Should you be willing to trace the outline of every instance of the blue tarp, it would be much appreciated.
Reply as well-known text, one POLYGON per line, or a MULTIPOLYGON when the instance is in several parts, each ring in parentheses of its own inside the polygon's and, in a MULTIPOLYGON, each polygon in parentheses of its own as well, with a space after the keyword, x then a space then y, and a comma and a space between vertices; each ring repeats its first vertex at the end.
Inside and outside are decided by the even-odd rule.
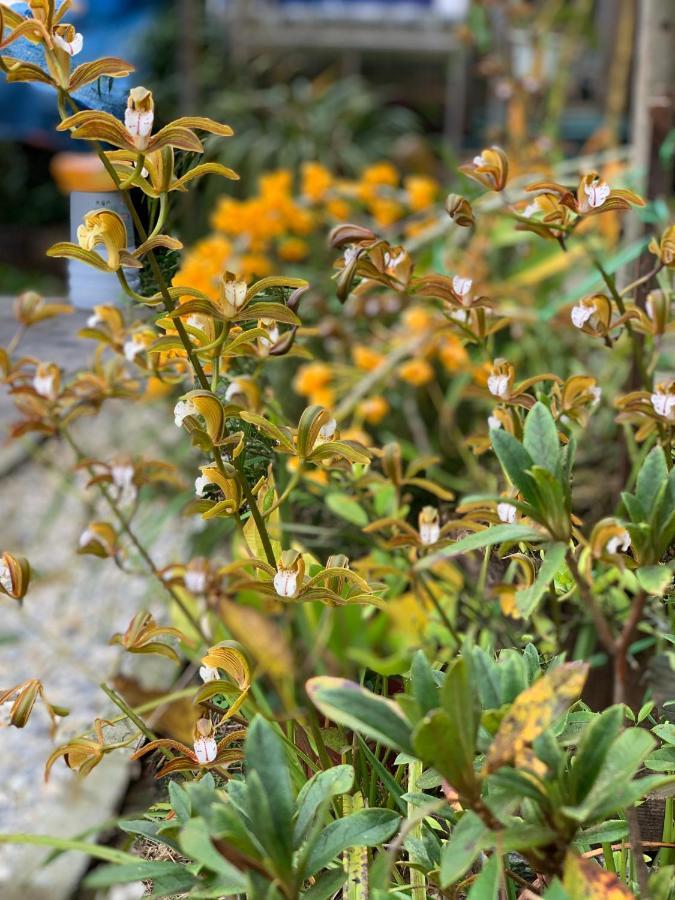
MULTIPOLYGON (((130 78, 107 80, 89 86, 75 96, 82 106, 107 110, 118 115, 122 112, 129 87, 142 82, 144 43, 153 17, 164 4, 161 0, 92 0, 80 3, 66 15, 66 21, 73 24, 84 36, 83 51, 74 58, 74 65, 106 56, 118 56, 134 64, 137 70, 130 78)), ((69 137, 53 132, 58 121, 53 90, 44 85, 22 84, 8 84, 0 76, 0 141, 27 141, 59 149, 68 145, 73 150, 69 137)), ((21 39, 8 47, 4 55, 43 64, 44 57, 41 47, 21 39)), ((25 6, 19 4, 12 7, 19 12, 25 12, 25 6)))

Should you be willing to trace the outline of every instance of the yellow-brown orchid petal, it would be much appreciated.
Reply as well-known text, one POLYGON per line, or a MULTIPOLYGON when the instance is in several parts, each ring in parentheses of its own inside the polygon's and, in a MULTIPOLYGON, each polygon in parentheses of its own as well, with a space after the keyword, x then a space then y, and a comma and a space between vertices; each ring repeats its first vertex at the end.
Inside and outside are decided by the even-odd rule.
POLYGON ((16 63, 12 64, 7 58, 3 58, 3 62, 8 63, 8 70, 6 76, 7 82, 14 83, 34 82, 39 83, 43 83, 52 86, 54 85, 54 79, 37 65, 26 62, 16 63))
POLYGON ((169 145, 170 146, 190 152, 203 153, 204 147, 201 141, 190 129, 170 123, 154 135, 148 142, 147 148, 151 153, 169 145))
POLYGON ((85 263, 101 271, 110 272, 110 268, 104 259, 95 252, 91 251, 85 250, 78 245, 67 242, 61 242, 54 245, 47 250, 46 255, 55 258, 65 258, 74 259, 85 263))
MULTIPOLYGON (((22 37, 32 43, 42 43, 51 48, 52 44, 51 36, 43 24, 38 19, 32 18, 22 18, 11 31, 5 39, 0 42, 0 49, 3 49, 22 37)), ((3 18, 7 18, 7 10, 3 8, 3 18)))
POLYGON ((71 136, 76 139, 91 140, 100 140, 119 148, 132 150, 136 149, 129 134, 121 122, 109 113, 99 111, 85 110, 77 113, 61 122, 57 127, 58 131, 71 131, 71 136))
POLYGON ((233 180, 239 180, 239 175, 233 170, 219 163, 212 162, 200 164, 194 167, 181 177, 172 183, 170 189, 173 190, 185 190, 187 185, 194 180, 208 174, 215 174, 233 180))
POLYGON ((117 57, 107 57, 81 64, 75 68, 70 78, 69 87, 71 91, 76 91, 102 77, 124 77, 134 72, 134 66, 117 57))
POLYGON ((180 117, 169 124, 175 126, 199 130, 222 136, 232 136, 234 133, 230 126, 216 122, 208 117, 180 117))
POLYGON ((181 241, 171 236, 160 234, 146 241, 134 251, 133 256, 140 259, 149 252, 159 248, 165 248, 176 251, 182 249, 183 245, 181 241))

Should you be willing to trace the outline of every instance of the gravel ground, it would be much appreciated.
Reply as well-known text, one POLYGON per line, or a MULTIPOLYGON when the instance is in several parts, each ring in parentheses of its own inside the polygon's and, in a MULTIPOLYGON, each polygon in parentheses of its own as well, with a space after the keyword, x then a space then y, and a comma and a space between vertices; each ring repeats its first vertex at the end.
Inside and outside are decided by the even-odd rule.
MULTIPOLYGON (((0 597, 0 686, 9 687, 31 677, 42 680, 49 700, 72 710, 60 723, 55 741, 59 744, 88 727, 96 715, 113 712, 98 684, 121 670, 129 671, 129 654, 108 644, 111 634, 124 629, 138 608, 150 608, 162 615, 162 592, 143 578, 123 574, 111 561, 75 555, 80 533, 96 512, 96 490, 82 492, 78 477, 71 474, 72 453, 54 441, 37 448, 29 441, 21 446, 0 446, 0 548, 28 558, 34 567, 34 577, 22 608, 6 597, 0 597)), ((125 792, 130 769, 125 751, 110 754, 87 779, 79 779, 58 761, 47 784, 44 780, 44 763, 54 747, 46 713, 36 708, 26 729, 0 728, 0 832, 76 836, 112 817, 125 792)), ((181 438, 164 408, 138 407, 127 410, 112 401, 97 419, 82 419, 75 428, 78 439, 87 451, 105 460, 120 450, 163 456, 156 444, 171 445, 181 438)), ((38 865, 48 851, 40 847, 0 844, 0 896, 5 900, 63 900, 70 897, 87 862, 82 856, 69 853, 42 869, 38 865)), ((82 359, 82 350, 75 350, 71 336, 81 324, 81 316, 72 316, 38 327, 22 351, 74 366, 82 359)), ((165 526, 165 502, 152 500, 141 508, 135 527, 159 565, 181 558, 179 537, 165 526)), ((134 670, 139 676, 150 671, 153 685, 167 685, 176 667, 167 661, 140 656, 141 666, 134 670)), ((0 303, 0 345, 11 335, 7 304, 0 303)), ((0 399, 0 435, 12 417, 10 404, 0 399)))

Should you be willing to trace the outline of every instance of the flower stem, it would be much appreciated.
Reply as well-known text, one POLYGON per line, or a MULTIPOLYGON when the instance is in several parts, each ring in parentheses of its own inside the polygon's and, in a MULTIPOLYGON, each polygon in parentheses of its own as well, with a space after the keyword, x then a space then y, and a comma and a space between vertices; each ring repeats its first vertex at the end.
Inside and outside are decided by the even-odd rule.
MULTIPOLYGON (((197 633, 207 645, 208 641, 197 619, 178 592, 163 578, 152 558, 133 530, 130 523, 104 484, 97 482, 96 486, 108 505, 122 529, 138 552, 152 574, 176 603, 197 633)), ((64 427, 61 432, 64 438, 74 451, 79 461, 83 461, 86 457, 68 430, 64 427)), ((96 472, 88 465, 86 470, 93 476, 96 472)))
MULTIPOLYGON (((239 475, 243 492, 255 521, 268 562, 272 565, 277 565, 264 521, 243 472, 239 468, 239 475)), ((175 318, 176 330, 192 365, 196 377, 203 390, 210 391, 210 384, 181 318, 175 318)), ((156 283, 162 296, 163 305, 168 313, 173 312, 176 306, 160 268, 153 250, 149 250, 146 256, 156 283)), ((121 190, 122 198, 129 212, 141 242, 148 240, 148 233, 128 191, 121 190)), ((119 190, 121 183, 116 170, 98 141, 91 141, 94 149, 113 182, 119 190)), ((77 106, 66 91, 60 91, 58 101, 61 118, 66 119, 65 104, 66 100, 75 110, 77 106)), ((222 458, 219 448, 213 447, 213 453, 217 464, 220 459, 222 465, 222 458)), ((162 195, 159 203, 167 199, 162 195)), ((160 222, 163 216, 160 208, 160 222)))

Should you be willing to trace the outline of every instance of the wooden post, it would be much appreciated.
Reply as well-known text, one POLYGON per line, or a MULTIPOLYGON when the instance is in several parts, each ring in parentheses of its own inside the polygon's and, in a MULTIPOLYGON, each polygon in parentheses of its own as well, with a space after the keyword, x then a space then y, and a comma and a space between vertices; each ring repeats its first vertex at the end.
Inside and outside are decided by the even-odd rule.
POLYGON ((649 199, 669 195, 672 185, 673 163, 659 160, 659 151, 666 136, 673 126, 673 95, 675 83, 675 6, 671 0, 642 0, 639 4, 637 61, 635 72, 632 111, 632 125, 633 161, 642 179, 644 191, 649 199))
MULTIPOLYGON (((674 106, 675 80, 675 6, 671 0, 640 0, 639 7, 637 50, 632 102, 631 132, 633 166, 640 180, 639 191, 649 200, 670 196, 673 182, 673 159, 661 159, 660 150, 667 135, 675 125, 674 106)), ((638 260, 636 267, 625 273, 626 282, 645 273, 653 266, 654 257, 645 250, 638 260)), ((625 239, 629 244, 641 238, 645 228, 635 215, 628 220, 625 239)), ((643 307, 647 295, 654 285, 652 280, 638 286, 635 299, 638 306, 643 307)), ((634 388, 639 379, 634 375, 634 388)))

